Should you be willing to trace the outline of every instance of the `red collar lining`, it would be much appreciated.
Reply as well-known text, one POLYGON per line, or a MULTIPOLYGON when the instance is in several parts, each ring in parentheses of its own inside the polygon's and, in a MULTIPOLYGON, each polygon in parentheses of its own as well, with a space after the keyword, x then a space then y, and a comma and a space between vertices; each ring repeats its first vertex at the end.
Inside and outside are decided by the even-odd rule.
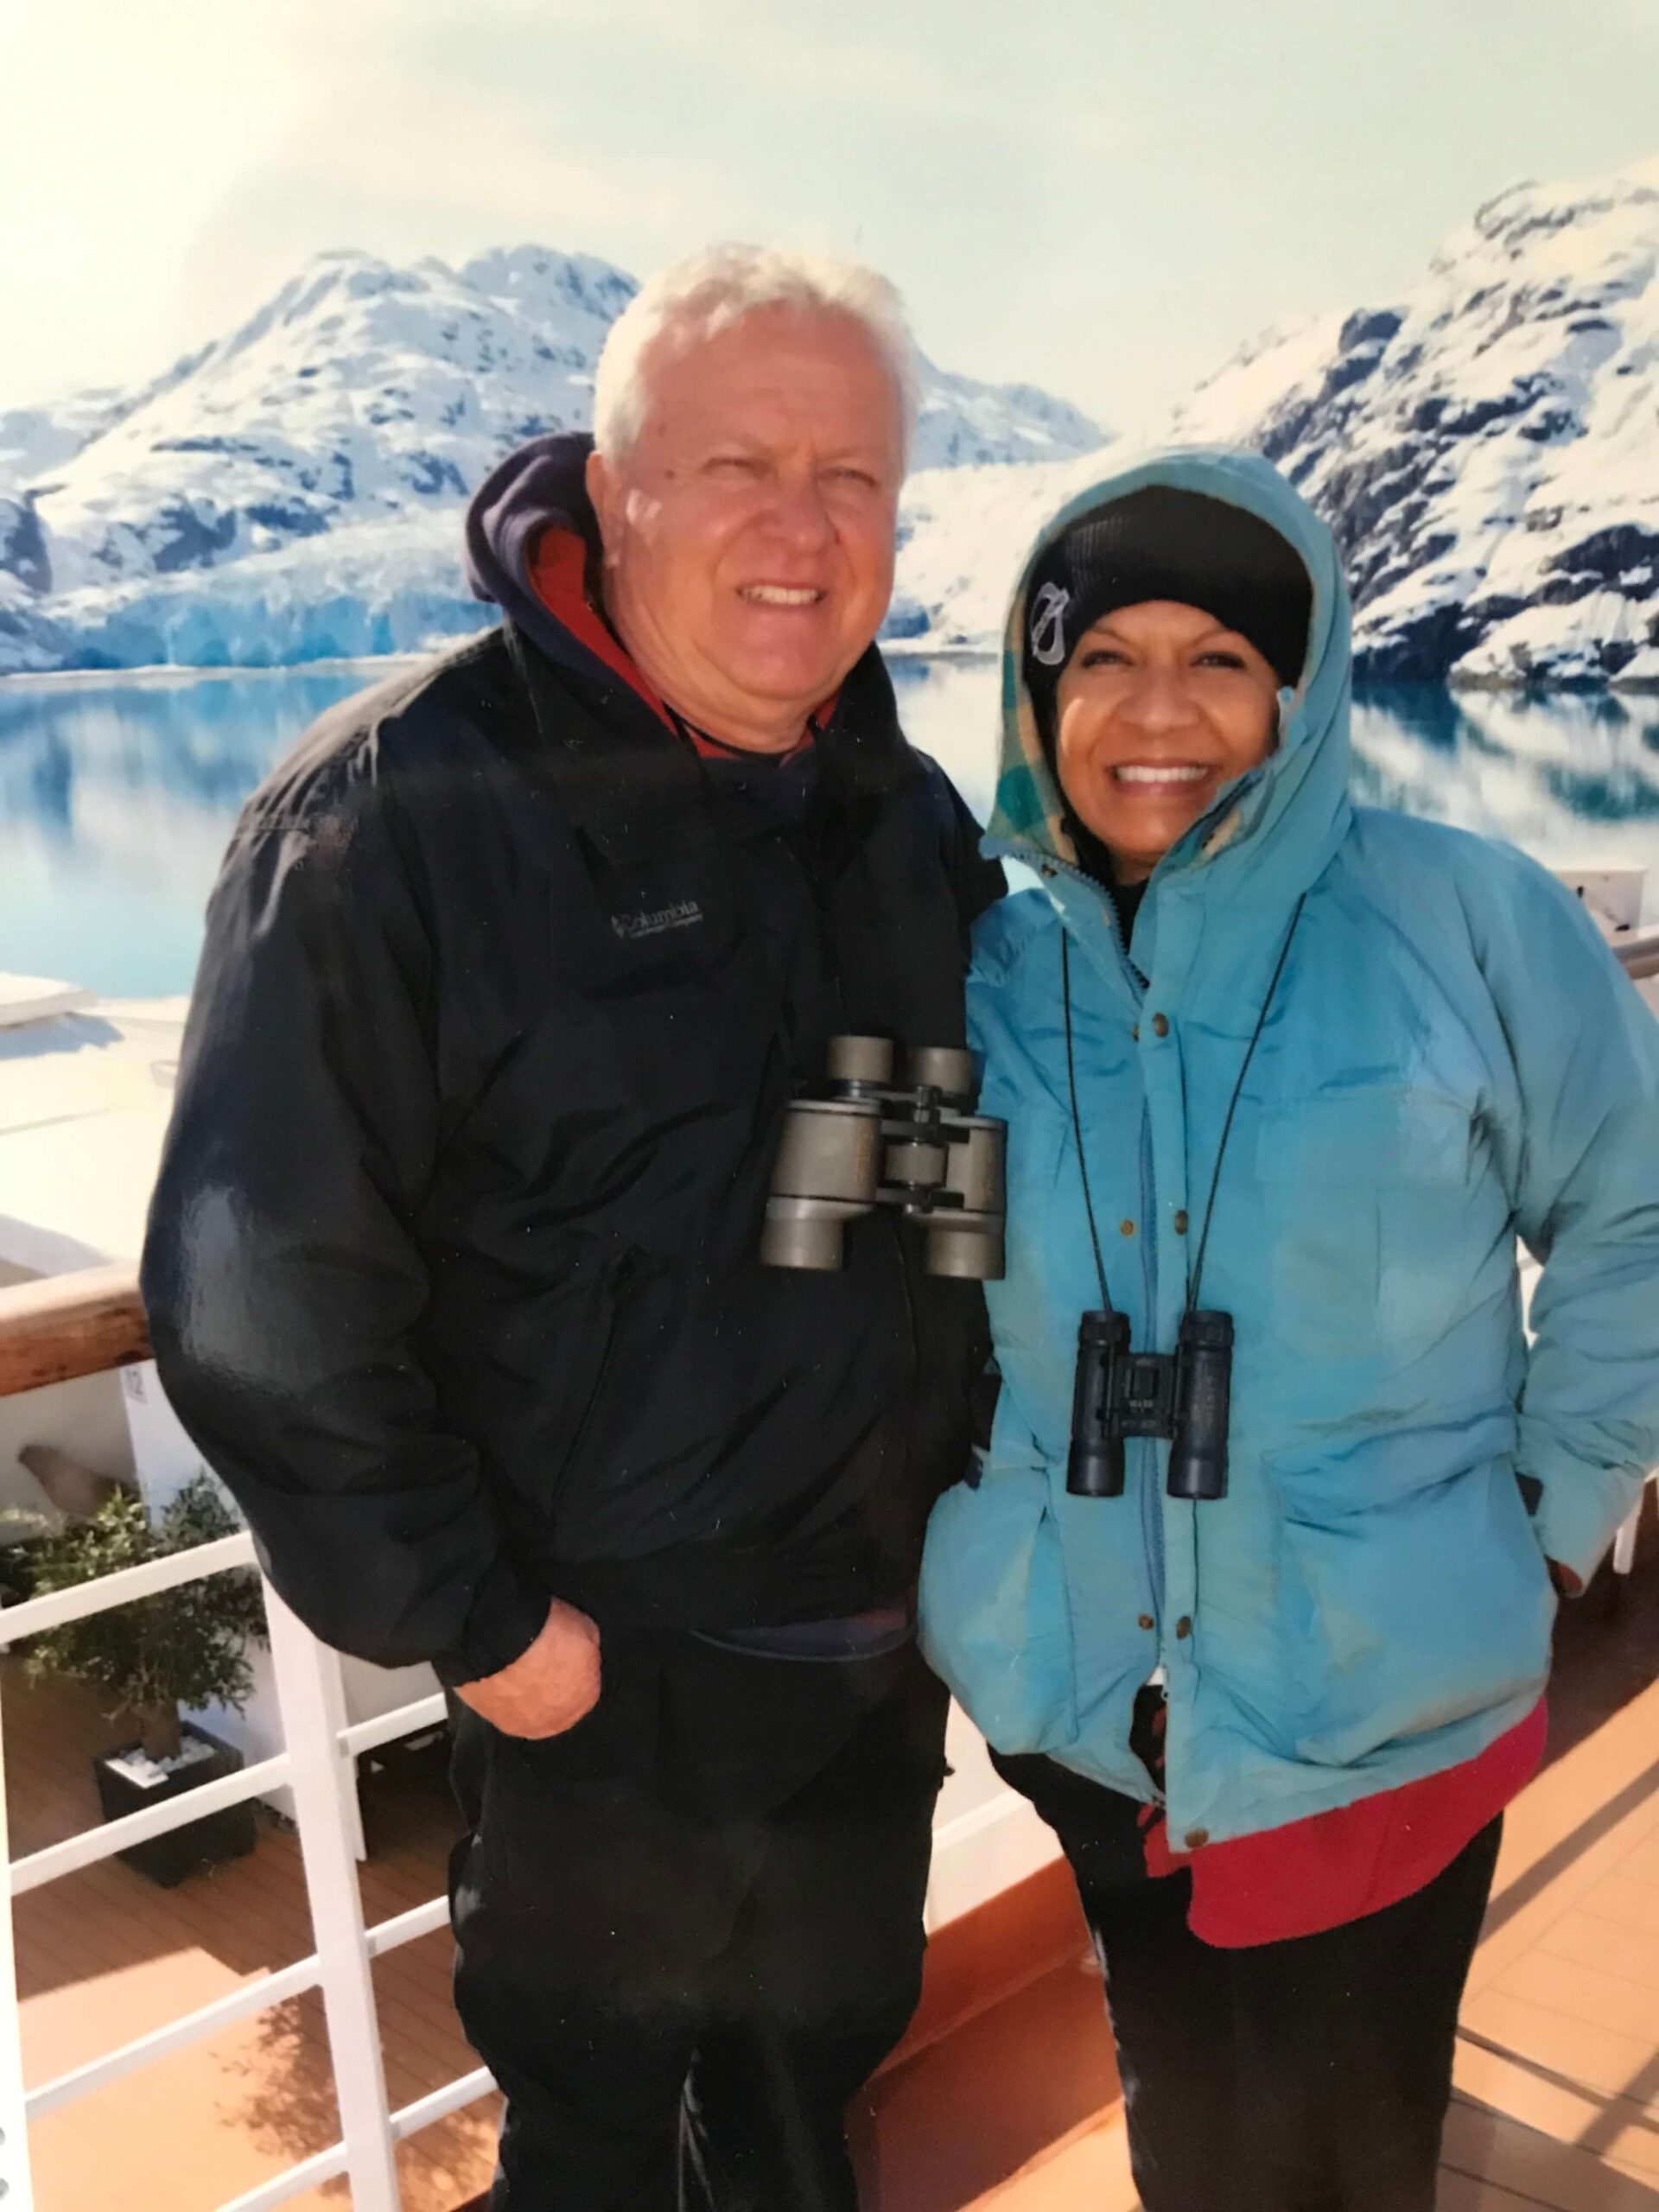
MULTIPOLYGON (((576 531, 555 523, 543 529, 535 542, 529 563, 528 583, 541 604, 575 639, 636 692, 669 730, 686 736, 702 758, 721 760, 741 758, 744 749, 715 742, 675 715, 652 687, 591 601, 587 590, 587 547, 576 531)), ((811 745, 827 726, 839 700, 838 689, 812 711, 800 741, 783 758, 789 759, 811 745)))

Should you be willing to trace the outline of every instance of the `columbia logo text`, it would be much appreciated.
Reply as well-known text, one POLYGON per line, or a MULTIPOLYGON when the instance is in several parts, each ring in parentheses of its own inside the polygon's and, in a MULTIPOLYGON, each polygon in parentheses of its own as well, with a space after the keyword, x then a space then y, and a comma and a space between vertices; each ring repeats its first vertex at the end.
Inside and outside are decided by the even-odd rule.
POLYGON ((632 942, 694 925, 703 919, 702 911, 696 900, 688 899, 656 910, 631 914, 613 914, 610 926, 620 939, 632 942))

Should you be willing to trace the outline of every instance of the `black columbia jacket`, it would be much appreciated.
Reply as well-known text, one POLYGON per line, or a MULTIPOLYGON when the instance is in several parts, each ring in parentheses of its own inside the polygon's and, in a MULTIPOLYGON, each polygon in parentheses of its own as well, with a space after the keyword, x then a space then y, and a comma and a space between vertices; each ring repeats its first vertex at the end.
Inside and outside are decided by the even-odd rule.
POLYGON ((756 1263, 768 1173, 786 1100, 821 1072, 826 1039, 839 1030, 958 1045, 968 925, 1002 885, 948 779, 904 741, 880 656, 865 656, 811 751, 788 763, 705 762, 527 588, 524 560, 544 528, 594 529, 579 487, 585 440, 529 447, 483 488, 470 524, 474 577, 508 613, 504 627, 333 709, 245 806, 214 891, 144 1259, 143 1285, 161 1376, 182 1422, 243 1504, 276 1589, 326 1642, 385 1664, 431 1658, 451 1682, 496 1671, 532 1641, 555 1593, 613 1623, 726 1630, 835 1617, 902 1599, 913 1580, 927 1508, 966 1454, 966 1387, 983 1353, 981 1294, 920 1274, 908 1236, 886 1214, 853 1224, 843 1273, 798 1275, 756 1263))

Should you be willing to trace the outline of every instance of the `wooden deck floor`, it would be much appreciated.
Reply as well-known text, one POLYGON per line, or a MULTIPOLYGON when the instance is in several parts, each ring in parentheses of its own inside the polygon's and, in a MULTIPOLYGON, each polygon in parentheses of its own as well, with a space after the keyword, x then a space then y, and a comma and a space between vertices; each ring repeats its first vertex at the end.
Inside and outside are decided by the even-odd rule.
MULTIPOLYGON (((1495 1891, 1462 2015, 1454 2101, 1446 2138, 1440 2212, 1659 2212, 1659 1530, 1650 1508, 1636 1574, 1611 1606, 1600 1589, 1561 1618, 1549 1764, 1510 1814, 1495 1891)), ((1120 2112, 1109 2110, 981 2200, 978 2212, 1135 2212, 1120 2112)))
MULTIPOLYGON (((262 1810, 254 1854, 166 1891, 117 1862, 106 1862, 23 1896, 15 1910, 26 2079, 34 2086, 310 1952, 313 1945, 297 1840, 262 1810)), ((312 1992, 146 2068, 35 2125, 31 2142, 39 2212, 209 2212, 338 2138, 319 1996, 312 1992)), ((115 1734, 86 1700, 60 1683, 29 1687, 15 1661, 0 1662, 12 1849, 18 1857, 98 1821, 89 1755, 115 1734)), ((450 1940, 442 1933, 378 1961, 375 1978, 393 2102, 407 2102, 475 2066, 449 2004, 450 1940)), ((365 1914, 374 1923, 438 1894, 456 1818, 443 1791, 410 1777, 374 1783, 367 1805, 372 1854, 360 1872, 365 1914)), ((497 2113, 492 2100, 429 2130, 399 2150, 405 2212, 448 2212, 488 2183, 497 2113)), ((340 2211, 347 2193, 337 2183, 292 2201, 305 2212, 340 2211)))
MULTIPOLYGON (((1496 1893, 1465 2006, 1441 2212, 1659 2212, 1659 1526, 1650 1517, 1636 1576, 1611 1611, 1594 1596, 1564 1616, 1549 1764, 1511 1814, 1496 1893)), ((29 2080, 39 2082, 310 1951, 312 1945, 296 1842, 266 1819, 253 1856, 167 1892, 111 1862, 26 1895, 16 1907, 22 2028, 29 2080)), ((39 2212, 208 2212, 335 2138, 320 2004, 311 1996, 277 2007, 41 2122, 32 2132, 39 2212)), ((59 1685, 31 1688, 8 1660, 0 1664, 13 1848, 20 1856, 97 1821, 89 1755, 113 1733, 86 1700, 59 1685)), ((388 2073, 396 2102, 417 2097, 473 2064, 448 2003, 449 1940, 442 1934, 381 1960, 376 1970, 388 2073)), ((410 1776, 376 1786, 362 1894, 372 1922, 418 1904, 440 1891, 455 1819, 443 1791, 410 1776)), ((1117 2117, 1110 2112, 980 2201, 986 2212, 1128 2212, 1135 2206, 1117 2117)), ((450 2212, 488 2183, 496 2114, 490 2102, 429 2131, 401 2152, 406 2212, 450 2212)), ((346 2195, 338 2184, 294 2201, 307 2212, 340 2211, 346 2195)))

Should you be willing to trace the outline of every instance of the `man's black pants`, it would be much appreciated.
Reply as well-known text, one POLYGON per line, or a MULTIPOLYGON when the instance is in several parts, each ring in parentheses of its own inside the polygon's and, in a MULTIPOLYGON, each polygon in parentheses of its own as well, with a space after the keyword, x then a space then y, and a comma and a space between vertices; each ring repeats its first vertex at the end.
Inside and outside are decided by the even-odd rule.
POLYGON ((853 2212, 857 2199, 843 2133, 847 2103, 904 2032, 919 1992, 932 1806, 942 1778, 945 1694, 912 1651, 850 1663, 740 1656, 690 1637, 623 1634, 606 1639, 604 1692, 596 1710, 566 1736, 537 1745, 499 1735, 456 1702, 455 1784, 471 1828, 451 1864, 458 2006, 466 2031, 508 2097, 491 2212, 853 2212))
POLYGON ((1450 2094, 1458 2010, 1493 1878, 1502 1822, 1494 1821, 1433 1884, 1393 1906, 1324 1933, 1248 1948, 1216 1948, 1187 1929, 1191 1875, 1147 1876, 1135 1802, 1039 1758, 995 1762, 1057 1831, 1071 1865, 1103 1964, 1124 2095, 1132 2169, 1145 2212, 1433 2212, 1441 2132, 1450 2094))

